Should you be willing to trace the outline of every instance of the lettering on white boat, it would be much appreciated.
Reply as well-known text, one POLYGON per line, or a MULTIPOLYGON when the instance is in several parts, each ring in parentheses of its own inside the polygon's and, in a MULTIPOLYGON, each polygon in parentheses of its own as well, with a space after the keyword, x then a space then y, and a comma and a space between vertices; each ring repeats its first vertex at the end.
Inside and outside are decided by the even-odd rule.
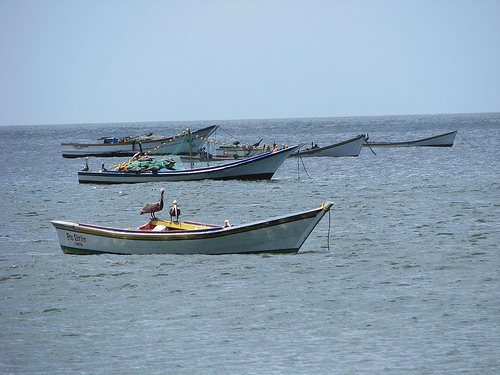
POLYGON ((74 234, 68 233, 66 232, 67 237, 67 241, 73 242, 75 246, 84 246, 84 242, 85 244, 87 241, 84 235, 74 234))

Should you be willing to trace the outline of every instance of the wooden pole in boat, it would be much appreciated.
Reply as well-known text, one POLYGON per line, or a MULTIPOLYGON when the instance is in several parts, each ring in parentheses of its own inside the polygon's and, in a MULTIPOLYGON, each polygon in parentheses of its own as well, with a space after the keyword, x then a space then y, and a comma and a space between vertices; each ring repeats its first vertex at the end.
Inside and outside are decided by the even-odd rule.
POLYGON ((191 136, 191 132, 189 127, 188 130, 188 138, 189 146, 190 160, 190 164, 192 170, 193 168, 193 164, 192 153, 191 136))

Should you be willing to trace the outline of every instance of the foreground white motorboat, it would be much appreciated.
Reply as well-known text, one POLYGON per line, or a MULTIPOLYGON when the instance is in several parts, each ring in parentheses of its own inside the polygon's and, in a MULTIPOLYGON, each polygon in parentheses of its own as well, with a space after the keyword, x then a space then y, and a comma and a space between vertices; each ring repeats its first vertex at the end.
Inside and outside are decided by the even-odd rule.
POLYGON ((325 202, 320 207, 302 212, 271 218, 247 224, 231 226, 228 224, 221 226, 185 221, 181 223, 166 220, 154 219, 134 230, 117 228, 55 220, 51 222, 56 228, 62 252, 69 254, 100 254, 104 253, 137 255, 152 254, 226 254, 271 252, 284 253, 297 252, 324 215, 330 210, 333 202, 325 202))

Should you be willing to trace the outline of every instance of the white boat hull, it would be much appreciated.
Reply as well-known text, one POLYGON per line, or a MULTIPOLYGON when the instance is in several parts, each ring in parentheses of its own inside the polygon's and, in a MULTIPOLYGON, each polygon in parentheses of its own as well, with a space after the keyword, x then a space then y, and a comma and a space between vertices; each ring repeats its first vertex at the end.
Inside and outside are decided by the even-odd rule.
POLYGON ((450 132, 440 135, 419 140, 410 141, 406 142, 366 142, 362 145, 373 147, 409 147, 413 146, 434 147, 452 147, 454 143, 455 138, 457 131, 450 132))
POLYGON ((364 140, 364 136, 359 136, 352 139, 342 142, 328 146, 310 149, 301 150, 291 155, 293 156, 314 157, 324 157, 322 156, 335 157, 359 156, 362 146, 364 140))
POLYGON ((51 221, 57 231, 61 248, 65 253, 74 254, 99 254, 103 253, 144 255, 149 254, 219 254, 273 252, 297 252, 324 215, 332 207, 332 202, 325 202, 321 207, 307 211, 260 221, 249 224, 224 228, 216 228, 187 231, 172 231, 160 232, 140 230, 127 230, 61 221, 51 221))
POLYGON ((234 162, 225 164, 208 167, 183 170, 162 170, 158 172, 133 173, 121 171, 91 172, 87 171, 78 172, 78 178, 80 183, 112 184, 127 183, 154 182, 161 181, 188 181, 208 179, 222 180, 235 179, 270 179, 285 160, 299 146, 295 146, 275 152, 271 152, 234 162))
MULTIPOLYGON (((197 152, 199 148, 203 145, 205 139, 211 135, 218 126, 211 126, 192 133, 191 136, 191 149, 188 140, 189 134, 183 134, 179 136, 145 141, 141 142, 143 152, 147 152, 151 151, 151 155, 182 154, 188 154, 191 152, 197 152)), ((62 156, 68 158, 73 158, 89 156, 111 157, 122 156, 132 156, 140 150, 139 143, 99 143, 91 144, 69 143, 61 143, 62 156)))

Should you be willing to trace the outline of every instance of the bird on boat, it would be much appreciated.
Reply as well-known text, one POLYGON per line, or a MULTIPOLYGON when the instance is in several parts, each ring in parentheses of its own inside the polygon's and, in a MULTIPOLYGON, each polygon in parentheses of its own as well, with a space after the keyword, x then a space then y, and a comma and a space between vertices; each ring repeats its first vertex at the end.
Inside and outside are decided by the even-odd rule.
POLYGON ((143 153, 142 148, 142 144, 143 143, 139 142, 139 151, 135 154, 134 155, 132 158, 132 159, 139 158, 140 158, 140 157, 142 154, 143 153))
POLYGON ((102 162, 100 171, 98 172, 106 172, 107 170, 104 165, 106 163, 102 162))
POLYGON ((151 215, 151 219, 156 219, 155 212, 161 211, 163 209, 164 205, 163 199, 164 193, 164 189, 162 188, 160 192, 160 200, 159 202, 151 203, 145 205, 140 212, 141 215, 146 213, 150 213, 151 215))
POLYGON ((258 147, 260 143, 261 143, 263 139, 260 140, 252 145, 252 147, 258 147))
POLYGON ((88 157, 86 157, 86 162, 85 167, 81 170, 84 171, 89 171, 88 161, 88 157))
POLYGON ((170 217, 170 221, 172 221, 173 217, 177 218, 174 220, 177 221, 180 214, 180 209, 177 204, 177 202, 178 201, 174 200, 172 205, 169 210, 170 217))

